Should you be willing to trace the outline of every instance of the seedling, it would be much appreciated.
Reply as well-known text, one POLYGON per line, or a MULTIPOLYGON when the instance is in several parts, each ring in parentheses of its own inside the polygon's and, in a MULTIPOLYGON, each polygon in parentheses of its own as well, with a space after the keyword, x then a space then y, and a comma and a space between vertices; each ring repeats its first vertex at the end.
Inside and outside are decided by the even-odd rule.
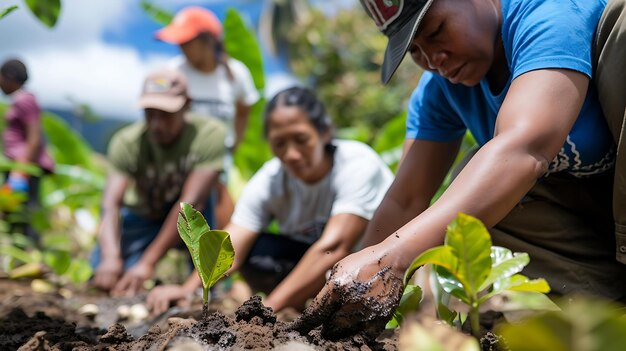
POLYGON ((544 279, 536 279, 532 280, 519 273, 529 262, 529 257, 527 253, 513 253, 508 249, 500 247, 492 247, 492 242, 488 231, 479 220, 471 216, 461 213, 452 223, 448 225, 444 245, 429 249, 415 259, 405 274, 404 283, 406 287, 414 272, 420 267, 426 264, 433 264, 439 282, 445 291, 469 306, 469 315, 472 333, 475 337, 479 337, 479 306, 490 298, 506 291, 519 291, 532 292, 543 295, 551 290, 548 284, 544 279))
POLYGON ((208 296, 209 290, 218 280, 222 278, 232 265, 234 261, 234 250, 228 232, 220 230, 211 230, 201 213, 193 208, 190 204, 182 202, 180 208, 177 224, 179 234, 185 243, 191 255, 193 263, 201 279, 203 287, 203 292, 204 312, 208 311, 208 296))

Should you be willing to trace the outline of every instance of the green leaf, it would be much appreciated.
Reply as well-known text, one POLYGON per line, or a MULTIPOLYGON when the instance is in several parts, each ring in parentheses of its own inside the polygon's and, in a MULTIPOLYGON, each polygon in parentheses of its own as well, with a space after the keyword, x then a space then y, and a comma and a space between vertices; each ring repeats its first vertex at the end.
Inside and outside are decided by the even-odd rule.
POLYGON ((405 288, 398 307, 393 314, 392 318, 387 324, 386 329, 393 329, 401 325, 403 321, 405 316, 409 313, 417 311, 419 305, 422 298, 422 289, 418 286, 409 284, 405 288))
POLYGON ((47 266, 51 268, 54 273, 60 276, 67 272, 70 266, 72 259, 70 252, 66 251, 47 251, 43 253, 43 261, 47 266))
POLYGON ((466 214, 460 213, 454 221, 448 225, 445 244, 454 248, 458 258, 458 270, 454 271, 450 270, 464 286, 468 296, 476 296, 480 287, 490 274, 492 264, 491 253, 491 239, 489 234, 482 222, 475 218, 466 214))
POLYGON ((73 259, 70 264, 68 269, 64 275, 68 277, 72 283, 77 284, 83 283, 89 280, 93 273, 93 271, 90 264, 87 260, 83 259, 73 259))
POLYGON ((234 250, 228 233, 220 230, 211 230, 201 213, 196 210, 188 203, 180 203, 181 208, 177 222, 179 234, 187 246, 191 254, 192 260, 201 278, 204 289, 208 289, 224 275, 232 265, 234 261, 234 250))
POLYGON ((18 6, 17 5, 13 5, 0 11, 0 19, 4 17, 18 8, 18 6))
POLYGON ((455 272, 457 270, 458 260, 453 248, 448 246, 438 246, 425 251, 414 260, 407 270, 404 277, 404 286, 408 285, 410 279, 417 269, 426 264, 431 264, 443 267, 444 268, 451 272, 455 272))
POLYGON ((454 325, 454 321, 458 314, 456 311, 451 310, 445 305, 440 303, 437 307, 437 311, 438 317, 449 325, 452 326, 454 325))
POLYGON ((436 273, 437 280, 442 289, 453 296, 458 298, 465 303, 470 304, 471 302, 464 289, 463 285, 454 275, 444 268, 439 266, 435 266, 434 270, 436 273))
POLYGON ((140 4, 145 13, 153 20, 161 25, 166 26, 171 22, 174 16, 172 13, 157 6, 146 0, 142 0, 140 4))
POLYGON ((232 8, 227 11, 224 21, 224 43, 226 51, 230 57, 234 58, 242 62, 250 71, 256 88, 260 90, 264 89, 264 81, 262 55, 254 30, 249 29, 245 24, 240 14, 232 8))
POLYGON ((212 230, 200 236, 199 245, 200 270, 204 288, 209 288, 215 284, 230 268, 234 261, 234 249, 228 232, 220 230, 212 230))
POLYGON ((493 290, 489 293, 481 297, 479 301, 481 303, 495 295, 507 290, 524 291, 528 291, 544 293, 548 293, 550 290, 549 284, 543 278, 531 280, 525 276, 520 274, 515 274, 515 275, 498 280, 493 286, 493 290))
POLYGON ((51 29, 56 23, 61 9, 61 5, 60 0, 24 0, 31 11, 39 20, 42 23, 51 29))
POLYGON ((38 256, 18 248, 14 246, 0 246, 0 253, 7 256, 11 257, 25 263, 39 263, 41 260, 37 260, 38 256))
POLYGON ((509 249, 494 246, 490 249, 492 250, 491 254, 493 265, 488 278, 483 283, 477 291, 481 291, 488 288, 497 281, 504 278, 509 277, 517 273, 521 272, 524 267, 529 263, 530 259, 527 253, 517 253, 513 254, 509 249))

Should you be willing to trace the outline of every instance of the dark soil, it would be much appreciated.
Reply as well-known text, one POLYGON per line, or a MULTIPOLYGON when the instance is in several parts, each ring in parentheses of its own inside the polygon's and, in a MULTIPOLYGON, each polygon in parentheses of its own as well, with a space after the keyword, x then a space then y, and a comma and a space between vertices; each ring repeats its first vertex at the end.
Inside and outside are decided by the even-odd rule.
MULTIPOLYGON (((386 334, 375 341, 371 341, 359 335, 334 341, 323 339, 319 327, 304 335, 288 330, 287 323, 278 319, 272 311, 262 305, 260 297, 254 297, 243 304, 233 313, 215 311, 199 321, 195 319, 164 316, 166 323, 151 320, 151 326, 144 326, 145 334, 136 333, 142 328, 133 328, 116 323, 109 324, 108 330, 98 327, 97 322, 75 312, 76 297, 70 300, 54 294, 36 294, 29 290, 28 284, 22 284, 0 279, 0 350, 163 350, 167 349, 206 350, 397 350, 397 334, 386 334)), ((81 303, 98 301, 91 298, 82 298, 81 303)), ((197 310, 193 315, 200 319, 201 312, 197 310)), ((108 303, 114 312, 115 303, 108 303)))

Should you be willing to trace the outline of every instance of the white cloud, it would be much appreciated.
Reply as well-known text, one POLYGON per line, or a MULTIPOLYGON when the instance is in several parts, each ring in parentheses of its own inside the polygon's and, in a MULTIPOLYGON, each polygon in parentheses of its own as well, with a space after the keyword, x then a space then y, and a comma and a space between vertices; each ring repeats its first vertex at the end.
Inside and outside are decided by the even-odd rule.
POLYGON ((122 30, 133 19, 129 17, 130 7, 137 5, 125 0, 95 1, 67 0, 63 2, 61 14, 55 28, 49 29, 40 24, 24 5, 0 21, 0 32, 3 38, 0 50, 0 59, 15 57, 23 59, 29 70, 30 78, 26 86, 35 93, 43 107, 70 107, 69 97, 81 103, 88 103, 97 114, 108 117, 129 118, 138 118, 141 112, 134 106, 144 77, 149 70, 165 64, 169 57, 164 56, 140 57, 136 49, 129 46, 117 46, 104 43, 101 38, 104 31, 122 30))

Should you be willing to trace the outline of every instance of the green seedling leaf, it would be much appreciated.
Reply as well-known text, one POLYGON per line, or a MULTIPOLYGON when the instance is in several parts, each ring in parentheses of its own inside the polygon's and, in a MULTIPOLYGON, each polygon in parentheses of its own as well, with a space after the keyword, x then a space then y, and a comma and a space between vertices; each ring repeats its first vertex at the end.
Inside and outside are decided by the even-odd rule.
POLYGON ((180 203, 181 208, 178 219, 178 226, 179 234, 187 246, 191 254, 194 265, 198 271, 202 281, 204 289, 207 290, 221 278, 228 270, 232 265, 234 261, 234 250, 228 233, 220 230, 211 230, 201 213, 196 210, 189 204, 185 203, 180 203))
POLYGON ((38 256, 21 249, 14 246, 2 246, 0 249, 0 253, 7 256, 11 257, 24 263, 39 263, 41 260, 37 260, 38 256))
POLYGON ((24 0, 31 11, 39 20, 43 24, 50 28, 54 27, 57 21, 61 9, 61 5, 60 0, 24 0))
POLYGON ((67 272, 70 266, 72 259, 71 254, 67 251, 47 251, 43 253, 43 261, 47 266, 51 268, 54 273, 60 276, 67 272))
POLYGON ((458 313, 450 309, 445 305, 441 303, 437 305, 437 311, 439 318, 447 323, 448 325, 453 326, 458 313))
POLYGON ((151 19, 161 25, 166 26, 171 22, 174 16, 171 12, 165 10, 157 6, 146 0, 142 0, 140 4, 145 13, 148 14, 151 19))
POLYGON ((499 280, 513 275, 522 271, 523 268, 529 263, 530 259, 527 253, 517 253, 513 254, 509 249, 495 246, 491 248, 491 256, 493 264, 489 277, 483 283, 479 289, 481 291, 487 288, 499 280))
POLYGON ((409 313, 417 310, 419 306, 420 302, 422 298, 422 289, 418 286, 409 284, 405 288, 404 292, 399 305, 393 315, 391 320, 387 323, 386 328, 389 329, 394 329, 401 325, 403 321, 405 316, 409 313))
POLYGON ((83 283, 89 280, 93 273, 90 263, 86 260, 82 259, 73 259, 70 264, 70 265, 64 275, 68 277, 72 283, 77 284, 83 283))
POLYGON ((451 272, 455 272, 457 270, 458 260, 453 248, 449 246, 439 246, 425 251, 415 259, 409 267, 405 274, 404 281, 404 286, 408 285, 412 276, 417 269, 426 264, 431 264, 442 267, 451 272))
POLYGON ((462 283, 451 273, 446 269, 440 266, 435 266, 434 269, 439 284, 444 291, 459 299, 467 304, 470 304, 470 299, 466 292, 462 283))
POLYGON ((0 10, 0 19, 6 16, 10 13, 17 9, 19 7, 16 5, 12 5, 14 6, 11 6, 2 10, 0 10))
POLYGON ((458 259, 458 271, 449 270, 463 285, 466 291, 468 296, 476 296, 480 288, 490 274, 492 264, 491 253, 491 238, 485 226, 477 218, 461 213, 457 217, 448 227, 445 241, 445 245, 454 249, 458 259))

